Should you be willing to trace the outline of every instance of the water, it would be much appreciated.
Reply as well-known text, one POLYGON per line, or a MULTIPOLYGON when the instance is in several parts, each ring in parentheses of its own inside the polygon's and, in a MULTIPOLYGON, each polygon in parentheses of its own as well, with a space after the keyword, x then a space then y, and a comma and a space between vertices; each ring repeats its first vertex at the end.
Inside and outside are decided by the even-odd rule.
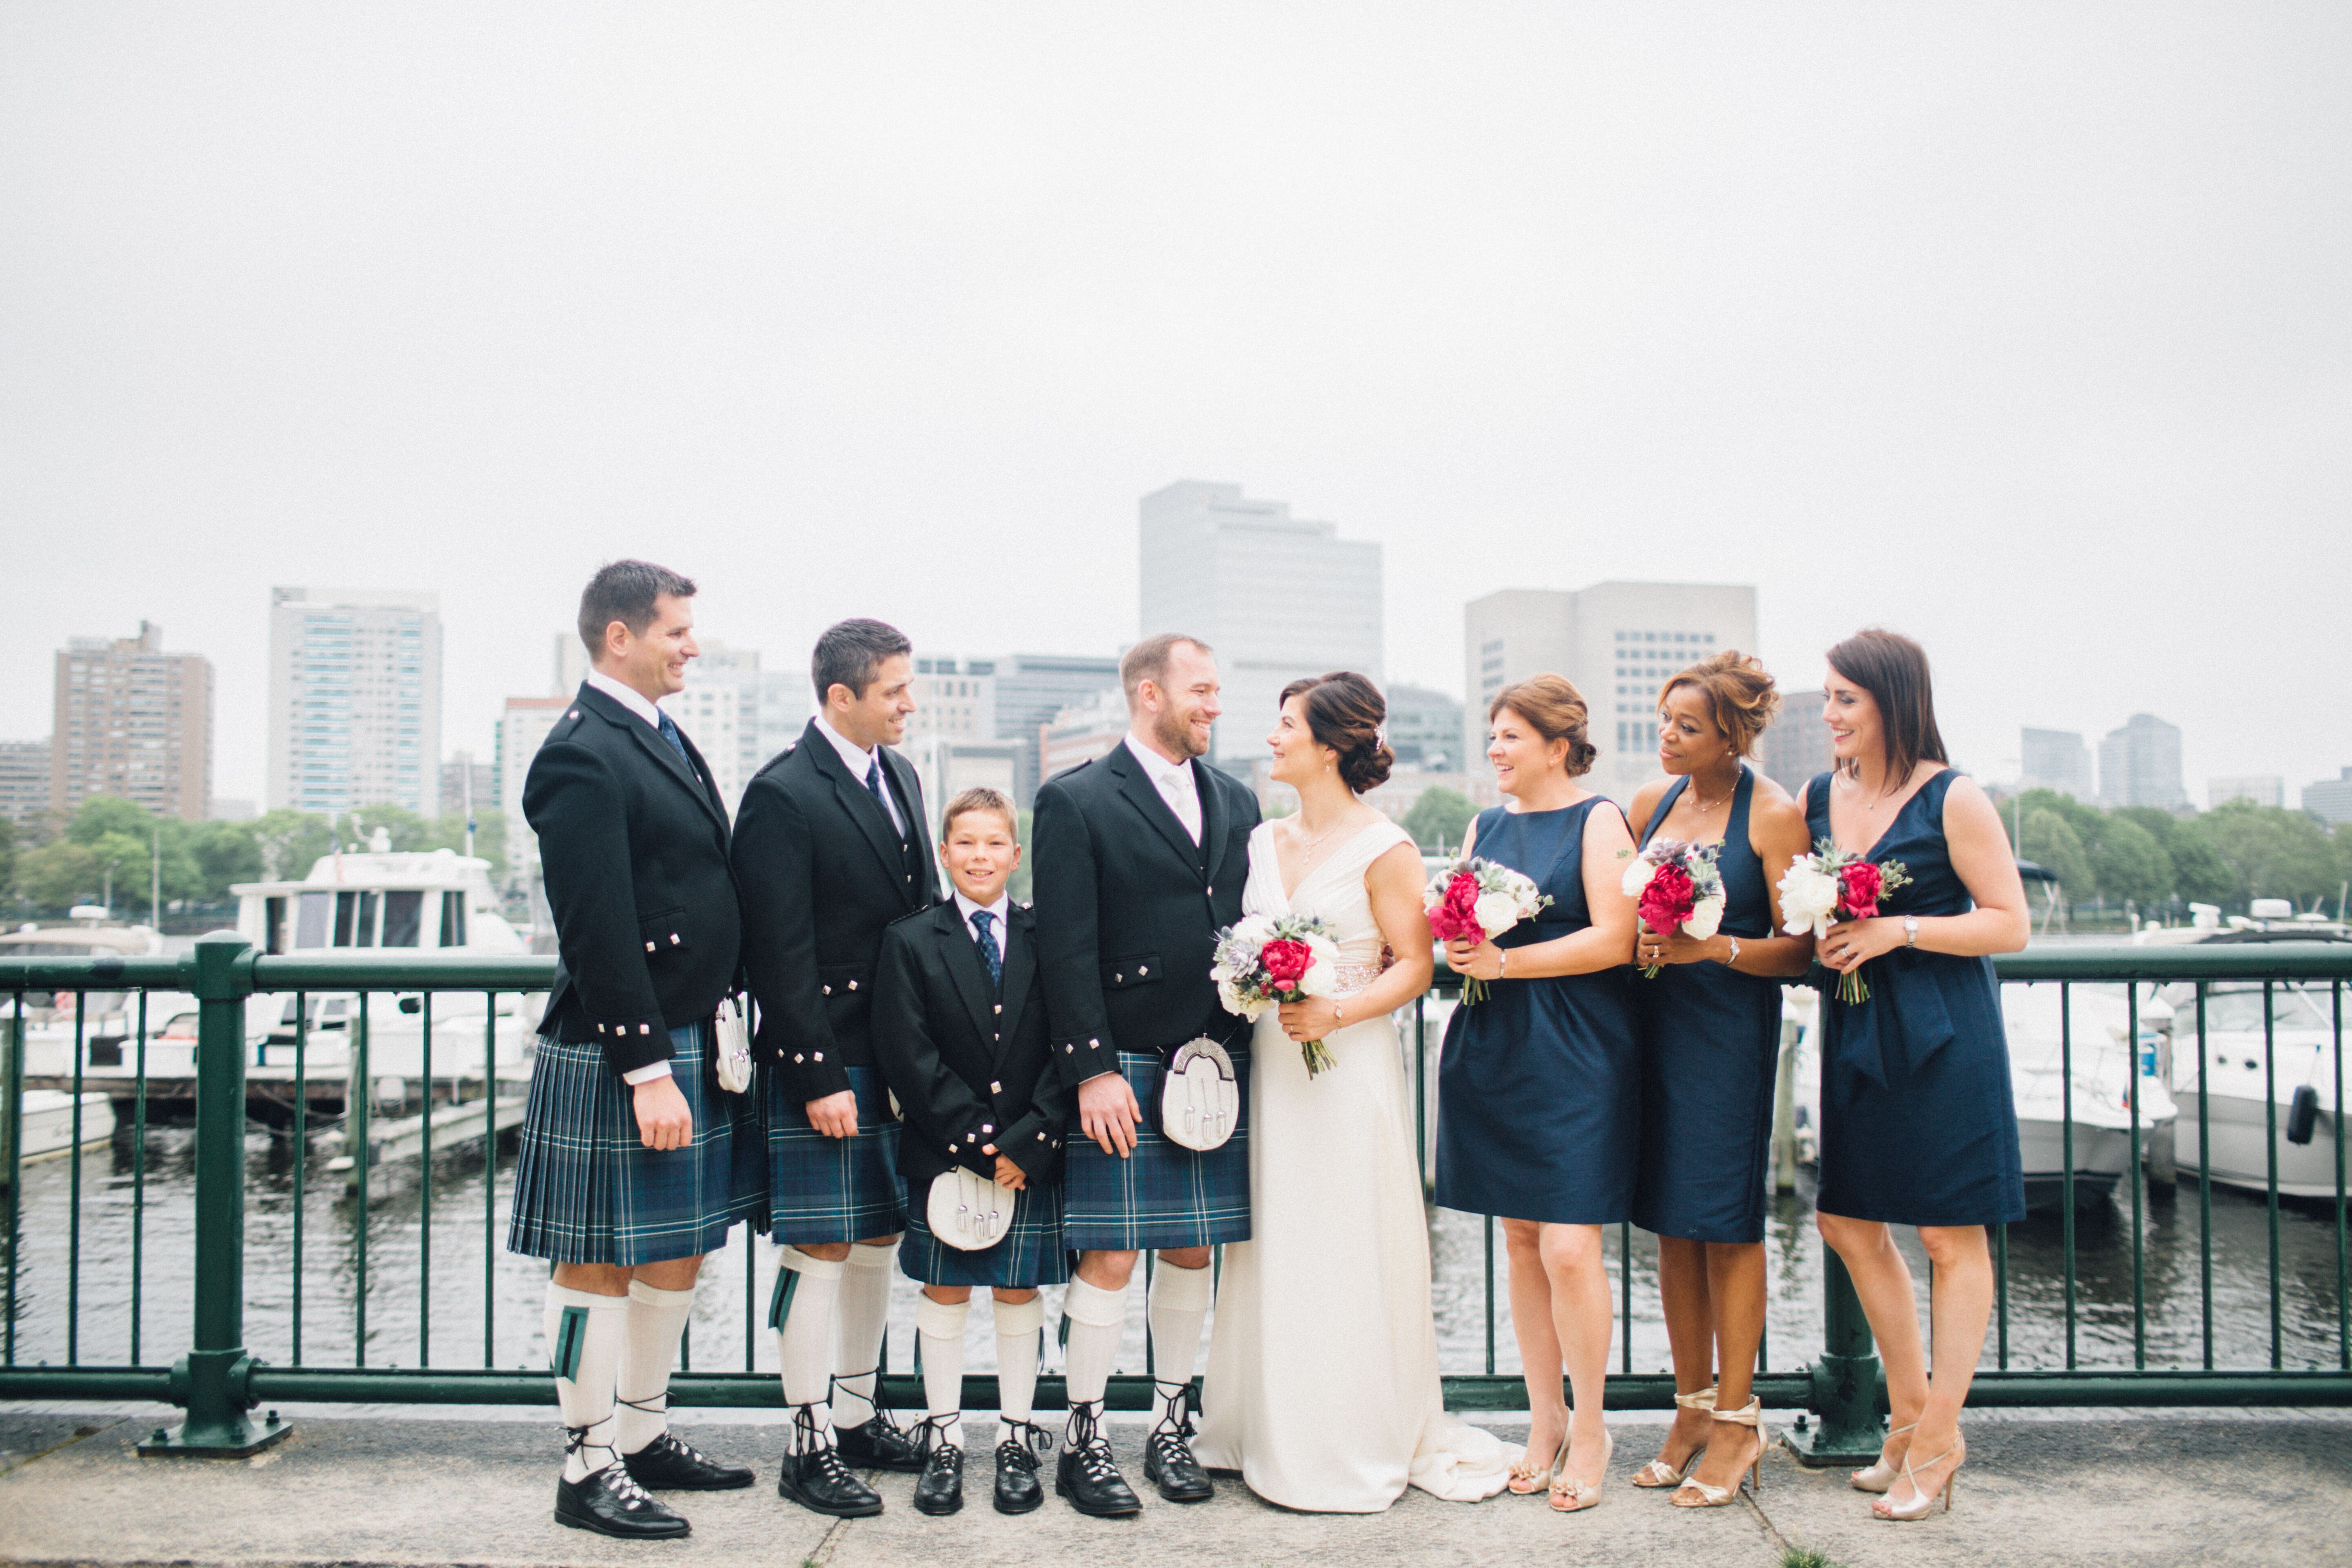
MULTIPOLYGON (((274 1364, 541 1368, 545 1263, 505 1253, 501 1242, 513 1172, 510 1138, 487 1193, 479 1142, 437 1153, 431 1171, 430 1289, 425 1288, 422 1171, 415 1163, 380 1174, 365 1211, 313 1149, 301 1197, 299 1301, 295 1271, 297 1198, 290 1142, 257 1128, 247 1136, 247 1348, 274 1364)), ((9 1212, 21 1249, 13 1346, 16 1363, 165 1364, 187 1347, 193 1280, 194 1131, 181 1126, 147 1130, 143 1205, 133 1179, 133 1137, 127 1115, 110 1147, 26 1166, 21 1205, 9 1212), (132 1342, 134 1206, 143 1237, 136 1350, 132 1342), (78 1246, 70 1214, 77 1171, 82 1204, 78 1246)), ((2147 1366, 2196 1369, 2205 1363, 2198 1189, 2189 1184, 2147 1191, 2144 1207, 2147 1366)), ((2268 1222, 2262 1197, 2216 1186, 2212 1194, 2212 1365, 2227 1371, 2272 1365, 2268 1222)), ((2281 1204, 2278 1363, 2289 1369, 2340 1365, 2336 1236, 2332 1205, 2281 1204)), ((688 1364, 702 1371, 774 1371, 774 1345, 763 1326, 774 1251, 740 1228, 709 1263, 689 1331, 688 1364)), ((2078 1215, 2074 1364, 2084 1370, 2134 1365, 2130 1194, 2126 1184, 2109 1205, 2078 1215)), ((1769 1368, 1789 1370, 1811 1360, 1821 1346, 1822 1248, 1803 1192, 1775 1200, 1768 1224, 1769 1368)), ((2008 1367, 2059 1370, 2067 1366, 2061 1220, 2053 1213, 2009 1227, 2008 1367)), ((1441 1359, 1449 1373, 1488 1371, 1488 1262, 1484 1219, 1433 1209, 1431 1226, 1441 1359)), ((1633 1232, 1631 1368, 1645 1373, 1668 1367, 1651 1237, 1633 1232)), ((1517 1372, 1499 1228, 1492 1265, 1492 1371, 1517 1372)), ((911 1371, 914 1286, 898 1279, 893 1300, 891 1370, 911 1371)), ((1141 1290, 1134 1290, 1121 1372, 1145 1371, 1141 1290)), ((967 1367, 992 1370, 994 1346, 985 1309, 973 1310, 967 1367)), ((1613 1297, 1622 1289, 1614 1228, 1608 1234, 1613 1297)), ((1897 1232, 1920 1278, 1927 1269, 1908 1232, 1897 1232)), ((1984 1365, 2000 1365, 1998 1338, 1988 1341, 1984 1365)), ((1627 1364, 1622 1329, 1611 1370, 1627 1364)), ((1060 1289, 1047 1288, 1048 1312, 1058 1317, 1060 1289)))

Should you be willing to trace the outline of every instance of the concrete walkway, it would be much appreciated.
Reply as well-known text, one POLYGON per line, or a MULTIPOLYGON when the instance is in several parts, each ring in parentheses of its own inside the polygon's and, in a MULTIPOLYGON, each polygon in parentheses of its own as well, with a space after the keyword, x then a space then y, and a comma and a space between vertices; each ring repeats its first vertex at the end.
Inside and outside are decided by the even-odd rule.
MULTIPOLYGON (((132 1447, 166 1412, 0 1414, 0 1562, 32 1564, 623 1564, 692 1568, 952 1564, 1143 1568, 1153 1563, 1493 1565, 1599 1560, 1617 1565, 1777 1565, 1786 1546, 1812 1547, 1841 1564, 2309 1564, 2352 1563, 2352 1421, 2331 1412, 1977 1415, 1954 1512, 1917 1525, 1875 1523, 1840 1472, 1809 1472, 1776 1447, 1759 1499, 1720 1510, 1685 1511, 1626 1483, 1664 1430, 1654 1418, 1616 1421, 1617 1453, 1603 1505, 1574 1518, 1554 1516, 1535 1498, 1449 1506, 1412 1491, 1385 1516, 1304 1516, 1263 1504, 1228 1479, 1213 1502, 1181 1510, 1150 1497, 1139 1520, 1085 1520, 1052 1498, 1037 1514, 1006 1520, 987 1506, 987 1464, 975 1463, 962 1515, 933 1521, 911 1510, 909 1476, 878 1478, 888 1508, 877 1519, 834 1523, 778 1501, 772 1488, 781 1426, 682 1415, 681 1429, 712 1454, 759 1467, 764 1483, 749 1491, 677 1499, 696 1528, 686 1542, 628 1545, 551 1524, 555 1435, 538 1422, 316 1415, 288 1410, 298 1430, 276 1449, 243 1462, 139 1458, 132 1447)), ((1140 1486, 1140 1426, 1114 1432, 1129 1477, 1140 1486)))

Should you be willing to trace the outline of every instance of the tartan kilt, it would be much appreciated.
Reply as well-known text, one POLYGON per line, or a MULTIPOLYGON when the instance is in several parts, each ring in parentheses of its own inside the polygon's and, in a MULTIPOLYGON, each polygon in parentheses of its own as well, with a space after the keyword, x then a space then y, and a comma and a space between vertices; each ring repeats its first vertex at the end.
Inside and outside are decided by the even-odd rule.
POLYGON ((633 1089, 609 1069, 602 1048, 594 1043, 539 1039, 518 1148, 507 1248, 556 1262, 630 1266, 698 1256, 719 1249, 730 1226, 760 1213, 757 1125, 748 1097, 719 1090, 706 1074, 707 1026, 698 1024, 671 1030, 673 1079, 693 1115, 693 1140, 686 1148, 660 1152, 644 1147, 634 1114, 633 1089))
POLYGON ((1019 1192, 1006 1194, 1013 1199, 1012 1219, 1005 1235, 994 1246, 981 1251, 961 1250, 939 1241, 927 1225, 928 1190, 909 1194, 904 1238, 898 1253, 901 1270, 910 1279, 925 1285, 1013 1288, 1067 1283, 1068 1259, 1063 1247, 1059 1187, 1031 1184, 1019 1192))
POLYGON ((1066 1144, 1062 1197, 1064 1244, 1071 1251, 1181 1249, 1250 1239, 1249 1050, 1245 1042, 1227 1047, 1235 1069, 1241 1109, 1232 1137, 1216 1149, 1201 1153, 1163 1137, 1158 1126, 1162 1055, 1119 1050, 1120 1069, 1143 1111, 1132 1155, 1125 1161, 1107 1152, 1073 1125, 1066 1144))
POLYGON ((858 1133, 852 1139, 835 1139, 819 1132, 807 1119, 804 1103, 788 1099, 782 1073, 763 1071, 768 1178, 766 1231, 780 1244, 853 1242, 898 1234, 906 1227, 905 1186, 897 1168, 900 1123, 889 1109, 887 1088, 877 1068, 852 1066, 845 1068, 857 1106, 858 1133))

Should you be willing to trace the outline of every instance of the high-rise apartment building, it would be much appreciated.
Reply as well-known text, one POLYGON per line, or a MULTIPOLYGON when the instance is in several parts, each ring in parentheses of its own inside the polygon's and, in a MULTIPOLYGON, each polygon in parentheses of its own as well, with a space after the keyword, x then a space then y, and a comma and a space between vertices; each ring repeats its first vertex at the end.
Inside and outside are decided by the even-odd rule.
POLYGON ((2021 729, 2021 788, 2053 790, 2086 802, 2095 798, 2090 753, 2081 732, 2029 728, 2021 729))
POLYGON ((2232 801, 2244 801, 2259 806, 2277 808, 2284 806, 2284 784, 2283 774, 2237 775, 2208 778, 2208 807, 2216 808, 2232 801))
POLYGON ((2304 811, 2332 826, 2352 821, 2352 767, 2342 768, 2339 779, 2315 782, 2304 787, 2301 793, 2301 806, 2304 811))
POLYGON ((1067 655, 1015 654, 992 660, 995 698, 994 734, 1019 745, 1014 797, 1023 807, 1032 804, 1038 784, 1047 773, 1042 763, 1042 731, 1067 707, 1087 702, 1102 693, 1120 694, 1118 659, 1114 657, 1067 655))
POLYGON ((1291 518, 1287 502, 1245 499, 1239 485, 1186 480, 1147 495, 1139 501, 1140 635, 1178 632, 1202 638, 1215 648, 1225 718, 1217 724, 1213 754, 1219 763, 1255 761, 1279 708, 1279 690, 1295 678, 1344 668, 1383 679, 1382 549, 1377 542, 1339 540, 1336 524, 1291 518))
POLYGON ((574 698, 569 694, 537 697, 509 697, 506 700, 498 729, 494 763, 496 776, 495 799, 506 820, 506 852, 509 877, 517 887, 528 887, 539 878, 539 859, 536 838, 525 816, 522 805, 523 787, 532 758, 559 718, 568 711, 574 698))
POLYGON ((1783 690, 1780 709, 1758 742, 1756 761, 1759 771, 1794 795, 1813 777, 1831 769, 1834 761, 1831 736, 1822 717, 1827 699, 1822 690, 1815 689, 1791 692, 1783 690))
POLYGON ((124 797, 158 813, 200 822, 207 816, 212 769, 212 668, 203 655, 164 653, 160 626, 142 621, 137 637, 74 638, 56 655, 54 724, 49 751, 49 805, 68 816, 91 795, 124 797))
POLYGON ((2183 782, 2179 729, 2148 713, 2133 714, 2124 726, 2108 733, 2099 745, 2099 791, 2102 801, 2110 805, 2147 805, 2176 811, 2189 805, 2183 782))
POLYGON ((0 741, 0 816, 22 827, 49 810, 52 783, 49 741, 0 741))
POLYGON ((761 652, 710 639, 700 642, 701 655, 686 665, 685 689, 664 699, 661 705, 699 749, 731 816, 745 786, 771 753, 762 751, 760 718, 763 687, 761 652))
POLYGON ((1398 768, 1434 772, 1463 772, 1464 704, 1444 692, 1399 682, 1385 689, 1389 741, 1398 768))
POLYGON ((1654 748, 1657 698, 1665 679, 1697 659, 1731 647, 1752 653, 1756 645, 1756 593, 1751 586, 1609 582, 1574 592, 1517 589, 1490 595, 1465 605, 1465 707, 1463 741, 1465 757, 1484 758, 1487 704, 1504 687, 1541 672, 1560 673, 1583 694, 1589 708, 1589 738, 1599 752, 1587 786, 1622 802, 1657 772, 1654 748))
POLYGON ((267 798, 268 806, 329 814, 373 805, 394 805, 427 816, 438 805, 442 639, 436 594, 280 587, 272 589, 267 798))

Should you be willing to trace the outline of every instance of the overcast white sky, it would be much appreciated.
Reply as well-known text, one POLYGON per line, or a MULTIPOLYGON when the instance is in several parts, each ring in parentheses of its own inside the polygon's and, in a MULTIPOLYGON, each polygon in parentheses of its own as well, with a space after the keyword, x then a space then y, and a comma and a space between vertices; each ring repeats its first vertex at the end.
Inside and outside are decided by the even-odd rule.
POLYGON ((218 667, 216 794, 261 794, 267 589, 277 582, 437 588, 446 627, 445 747, 487 748, 499 699, 544 687, 549 645, 599 559, 642 553, 700 577, 704 630, 793 664, 830 618, 876 613, 938 652, 1108 650, 1135 635, 1135 499, 1178 477, 1234 480, 1386 545, 1391 675, 1461 689, 1460 603, 1496 588, 1631 577, 1756 583, 1764 656, 1790 682, 1817 679, 1822 647, 1866 621, 1908 629, 1931 648, 1948 738, 1980 774, 2012 773, 2019 723, 2103 731, 2145 708, 2185 727, 2191 795, 2213 773, 2283 772, 2294 788, 2352 762, 2346 629, 2352 443, 2352 7, 2326 5, 902 5, 16 4, 0 10, 0 529, 17 630, 0 652, 0 736, 48 732, 52 649, 151 618, 218 667))

